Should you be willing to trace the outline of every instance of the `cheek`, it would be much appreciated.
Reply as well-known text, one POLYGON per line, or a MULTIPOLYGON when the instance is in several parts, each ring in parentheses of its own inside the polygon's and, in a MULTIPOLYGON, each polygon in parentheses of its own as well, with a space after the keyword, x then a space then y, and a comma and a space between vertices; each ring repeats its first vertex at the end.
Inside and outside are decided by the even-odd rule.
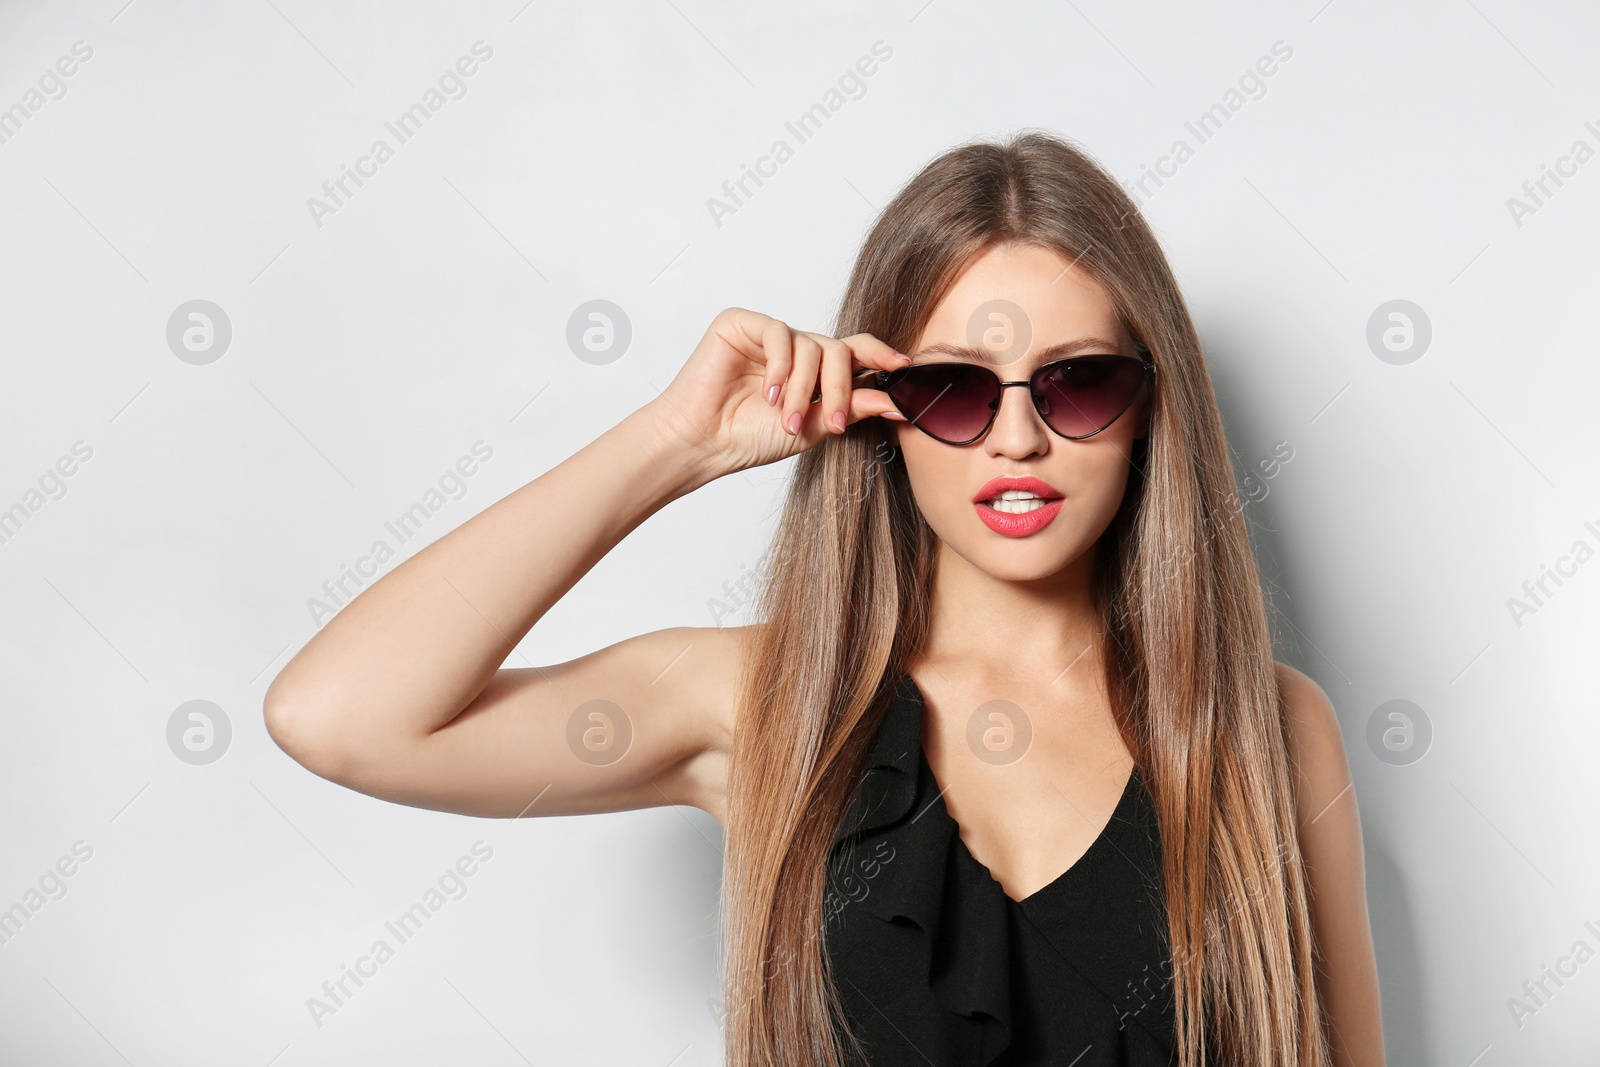
POLYGON ((1106 449, 1103 454, 1095 456, 1092 463, 1086 463, 1076 483, 1077 506, 1076 512, 1084 532, 1095 538, 1105 529, 1117 512, 1127 488, 1129 472, 1128 461, 1117 451, 1106 449))
POLYGON ((917 506, 937 535, 946 540, 957 531, 971 505, 964 487, 976 477, 969 470, 969 462, 964 450, 945 445, 910 427, 898 428, 900 452, 917 506))
POLYGON ((912 427, 897 427, 899 448, 914 494, 925 512, 939 507, 941 501, 952 495, 952 487, 960 484, 960 450, 945 446, 912 427))
POLYGON ((1117 432, 1114 436, 1104 435, 1091 447, 1082 451, 1080 464, 1076 467, 1074 484, 1085 511, 1108 523, 1116 511, 1126 491, 1131 471, 1131 458, 1137 447, 1135 436, 1136 427, 1132 420, 1126 420, 1113 427, 1117 432))

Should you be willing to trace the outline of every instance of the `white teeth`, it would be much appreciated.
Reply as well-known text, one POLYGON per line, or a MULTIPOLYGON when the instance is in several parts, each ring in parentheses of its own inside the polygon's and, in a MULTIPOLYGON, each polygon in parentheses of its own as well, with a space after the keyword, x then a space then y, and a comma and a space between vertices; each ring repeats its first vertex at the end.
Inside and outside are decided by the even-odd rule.
POLYGON ((1014 514, 1024 514, 1046 506, 1047 501, 1032 495, 1022 498, 1015 498, 1001 497, 987 502, 988 506, 997 511, 1014 514))
POLYGON ((985 502, 988 506, 997 511, 1013 514, 1024 514, 1043 507, 1049 502, 1031 491, 1012 489, 1007 490, 985 502))

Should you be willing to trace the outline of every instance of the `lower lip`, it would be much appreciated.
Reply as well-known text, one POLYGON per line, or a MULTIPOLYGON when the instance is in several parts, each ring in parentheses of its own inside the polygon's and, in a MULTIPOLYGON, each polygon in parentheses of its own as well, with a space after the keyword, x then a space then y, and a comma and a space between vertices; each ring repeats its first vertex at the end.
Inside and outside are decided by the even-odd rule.
POLYGON ((979 518, 993 531, 1009 537, 1023 537, 1034 533, 1048 525, 1058 515, 1065 498, 1057 498, 1034 510, 1021 514, 997 511, 985 502, 976 502, 975 507, 979 518))

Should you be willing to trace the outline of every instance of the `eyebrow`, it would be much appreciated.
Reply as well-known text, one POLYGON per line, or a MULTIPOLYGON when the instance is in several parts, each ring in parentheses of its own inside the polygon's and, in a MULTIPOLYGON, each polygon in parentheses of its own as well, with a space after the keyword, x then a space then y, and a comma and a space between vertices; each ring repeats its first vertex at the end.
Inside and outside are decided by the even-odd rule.
MULTIPOLYGON (((1051 346, 1040 352, 1040 364, 1072 355, 1087 350, 1120 354, 1125 354, 1123 345, 1114 341, 1097 337, 1086 337, 1080 339, 1051 346)), ((994 353, 965 346, 941 343, 928 346, 913 354, 913 360, 929 355, 948 355, 992 365, 998 364, 994 353)), ((1016 360, 1007 360, 1007 364, 1016 360)))

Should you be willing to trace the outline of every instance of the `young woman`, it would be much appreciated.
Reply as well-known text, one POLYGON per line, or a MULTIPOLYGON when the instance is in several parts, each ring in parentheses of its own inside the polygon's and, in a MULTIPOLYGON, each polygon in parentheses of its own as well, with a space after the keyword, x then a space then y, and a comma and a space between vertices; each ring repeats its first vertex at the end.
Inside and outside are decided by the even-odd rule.
POLYGON ((285 751, 319 775, 389 801, 480 816, 569 815, 681 803, 706 809, 726 828, 724 996, 728 1060, 737 1067, 839 1064, 1233 1064, 1261 1067, 1381 1067, 1384 1052, 1358 818, 1338 722, 1322 690, 1272 657, 1267 611, 1201 346, 1154 235, 1119 185, 1069 142, 1032 132, 1003 143, 963 145, 928 164, 888 206, 861 249, 833 337, 735 307, 719 314, 667 390, 569 458, 398 566, 333 618, 278 675, 265 700, 268 729, 285 751), (659 507, 722 475, 799 455, 752 626, 654 631, 548 668, 505 669, 506 654, 607 551, 659 507))

